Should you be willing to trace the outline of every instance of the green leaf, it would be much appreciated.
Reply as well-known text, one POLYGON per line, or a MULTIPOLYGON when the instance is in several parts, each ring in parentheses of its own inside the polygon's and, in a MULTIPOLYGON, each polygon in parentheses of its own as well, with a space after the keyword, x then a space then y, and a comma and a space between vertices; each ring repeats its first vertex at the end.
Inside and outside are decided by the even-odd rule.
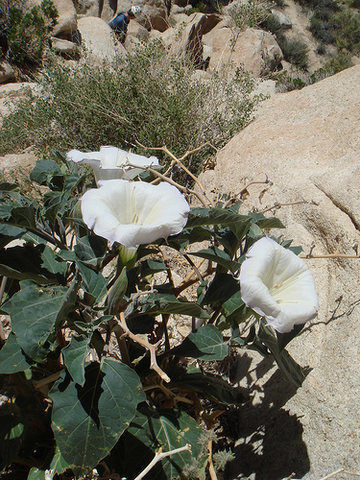
POLYGON ((53 250, 46 245, 41 256, 42 262, 43 260, 42 266, 48 271, 54 274, 59 274, 63 276, 65 275, 67 268, 67 262, 59 261, 57 256, 53 250))
POLYGON ((274 217, 272 218, 266 218, 257 220, 256 223, 261 229, 281 228, 281 229, 285 228, 285 227, 280 220, 280 219, 274 217))
POLYGON ((199 305, 193 302, 190 302, 179 300, 174 296, 170 294, 156 294, 154 295, 150 295, 143 300, 147 302, 142 307, 142 313, 157 315, 162 314, 179 314, 191 316, 205 319, 210 318, 206 311, 202 309, 199 305))
POLYGON ((92 296, 94 304, 101 302, 105 296, 107 292, 107 281, 100 272, 97 272, 83 264, 82 262, 78 262, 78 266, 82 279, 82 286, 86 293, 92 296))
POLYGON ((42 256, 46 245, 39 245, 35 247, 29 244, 22 245, 0 250, 0 275, 19 280, 32 280, 37 283, 44 285, 58 283, 61 281, 61 276, 57 272, 53 272, 45 268, 50 265, 45 262, 45 264, 42 256))
POLYGON ((16 336, 11 332, 5 344, 0 351, 0 374, 11 374, 22 371, 27 370, 29 366, 22 352, 20 347, 17 342, 16 336))
POLYGON ((111 288, 107 300, 107 313, 114 315, 118 314, 123 304, 123 298, 128 286, 128 280, 127 275, 126 268, 123 268, 120 274, 111 288))
POLYGON ((225 209, 216 207, 211 209, 203 208, 196 208, 191 210, 189 216, 186 227, 188 228, 197 226, 206 225, 226 225, 247 222, 249 221, 248 216, 240 215, 230 208, 225 209))
POLYGON ((53 329, 57 320, 58 316, 62 311, 63 305, 66 300, 68 293, 68 289, 64 287, 57 287, 50 290, 40 290, 36 288, 34 284, 28 281, 20 282, 21 290, 12 296, 3 306, 3 310, 11 316, 12 328, 16 336, 18 344, 26 354, 35 361, 43 361, 47 353, 43 346, 53 329))
POLYGON ((169 245, 178 250, 182 250, 191 243, 201 242, 212 239, 213 234, 210 229, 203 227, 193 227, 195 228, 185 229, 180 233, 174 236, 170 236, 167 241, 169 245))
POLYGON ((127 428, 135 413, 137 404, 145 399, 140 379, 130 367, 106 358, 101 364, 91 362, 85 369, 85 383, 83 387, 66 378, 57 382, 56 388, 50 395, 54 403, 52 426, 57 444, 62 456, 76 475, 85 473, 107 455, 127 428))
POLYGON ((202 301, 203 306, 209 304, 216 308, 217 307, 223 305, 231 296, 240 291, 239 286, 239 282, 231 275, 223 273, 216 273, 216 274, 210 284, 202 301))
POLYGON ((153 468, 150 474, 152 478, 163 478, 162 472, 164 472, 167 479, 171 480, 180 477, 186 467, 197 460, 203 465, 204 459, 199 442, 202 432, 201 428, 192 417, 184 412, 176 411, 162 411, 158 412, 143 409, 143 413, 138 411, 129 428, 126 436, 124 442, 120 443, 120 447, 125 449, 125 458, 128 464, 124 466, 124 474, 132 478, 139 474, 152 459, 156 450, 161 447, 164 452, 170 451, 184 446, 187 444, 191 444, 191 452, 185 451, 170 457, 165 457, 160 464, 153 468), (146 451, 140 455, 141 449, 141 444, 145 445, 150 451, 146 451), (134 462, 135 457, 139 461, 134 462), (150 457, 145 457, 147 453, 150 457))
POLYGON ((217 247, 212 247, 212 248, 201 250, 197 252, 188 252, 189 255, 192 255, 210 260, 224 267, 234 273, 235 271, 239 270, 240 266, 238 262, 231 260, 230 256, 223 250, 222 250, 217 247))
POLYGON ((149 275, 152 274, 166 270, 167 268, 164 262, 150 259, 147 259, 141 262, 141 276, 144 277, 149 275))
POLYGON ((0 224, 0 248, 2 248, 7 245, 7 244, 13 240, 21 237, 26 231, 26 230, 13 226, 4 224, 0 224))
POLYGON ((279 344, 277 339, 269 327, 265 326, 264 322, 261 322, 258 334, 257 335, 258 339, 270 350, 282 373, 293 383, 297 386, 301 386, 306 376, 305 370, 296 362, 286 350, 279 348, 279 344))
POLYGON ((64 175, 59 165, 55 161, 45 160, 37 161, 35 166, 30 174, 30 179, 36 182, 41 185, 51 185, 54 177, 63 177, 64 175))
POLYGON ((85 362, 85 358, 89 348, 90 338, 84 335, 80 336, 74 335, 71 338, 70 344, 65 347, 62 351, 63 355, 64 355, 65 365, 73 380, 79 385, 83 386, 85 379, 84 368, 85 362))
POLYGON ((91 234, 88 236, 86 236, 79 239, 77 245, 75 245, 74 250, 78 258, 82 261, 87 265, 92 266, 96 266, 101 258, 105 255, 107 248, 107 243, 106 239, 91 234))
POLYGON ((208 325, 201 327, 195 332, 191 332, 182 343, 181 345, 172 349, 171 353, 177 356, 188 356, 194 358, 200 358, 203 360, 223 360, 228 354, 228 344, 224 342, 223 337, 219 330, 214 325, 208 325))
POLYGON ((235 405, 243 403, 247 400, 238 387, 235 388, 220 377, 215 375, 198 373, 189 373, 180 375, 177 378, 173 376, 169 387, 176 387, 182 389, 203 393, 209 398, 217 402, 225 404, 231 404, 235 405))

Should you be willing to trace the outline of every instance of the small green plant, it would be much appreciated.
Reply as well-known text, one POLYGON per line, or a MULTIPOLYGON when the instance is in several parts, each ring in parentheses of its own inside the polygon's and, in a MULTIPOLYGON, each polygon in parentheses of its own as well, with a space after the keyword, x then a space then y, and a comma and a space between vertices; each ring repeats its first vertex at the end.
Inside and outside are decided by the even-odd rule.
POLYGON ((39 6, 35 6, 29 10, 24 9, 24 6, 16 2, 7 4, 5 26, 5 31, 7 47, 7 51, 3 52, 10 62, 20 67, 35 67, 41 64, 43 55, 45 50, 48 46, 48 42, 52 30, 56 24, 57 14, 56 8, 51 0, 43 0, 39 6))

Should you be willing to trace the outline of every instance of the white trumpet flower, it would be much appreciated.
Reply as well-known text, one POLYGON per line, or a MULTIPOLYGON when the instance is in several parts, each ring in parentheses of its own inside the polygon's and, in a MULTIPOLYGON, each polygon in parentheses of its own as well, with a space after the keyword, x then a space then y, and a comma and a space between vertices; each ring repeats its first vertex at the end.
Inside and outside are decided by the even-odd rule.
POLYGON ((66 155, 66 160, 78 163, 85 163, 92 167, 95 177, 97 183, 101 180, 122 179, 131 180, 143 171, 145 167, 160 168, 158 157, 152 156, 148 158, 140 155, 122 150, 112 146, 102 146, 99 152, 82 152, 78 150, 71 150, 66 155))
POLYGON ((273 240, 267 237, 263 237, 250 248, 246 255, 246 259, 242 264, 239 278, 242 298, 245 304, 261 316, 265 317, 268 323, 276 330, 281 333, 289 332, 293 329, 294 325, 303 324, 317 316, 318 300, 313 277, 305 262, 291 251, 281 246, 273 240))
POLYGON ((165 182, 155 185, 143 182, 131 182, 121 180, 100 181, 100 188, 88 190, 81 198, 81 209, 83 219, 87 226, 98 235, 107 239, 112 243, 117 242, 129 248, 135 248, 141 244, 148 244, 160 238, 166 238, 170 235, 180 233, 185 226, 190 208, 184 197, 177 188, 165 182))

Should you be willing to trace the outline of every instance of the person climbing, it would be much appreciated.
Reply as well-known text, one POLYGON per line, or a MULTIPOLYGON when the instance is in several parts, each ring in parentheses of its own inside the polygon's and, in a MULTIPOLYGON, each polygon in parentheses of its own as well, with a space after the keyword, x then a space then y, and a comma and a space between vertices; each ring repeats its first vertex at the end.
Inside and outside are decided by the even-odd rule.
POLYGON ((135 18, 141 11, 141 6, 132 6, 127 12, 123 13, 122 12, 115 15, 108 25, 113 29, 115 34, 122 44, 125 41, 128 27, 130 20, 135 18))

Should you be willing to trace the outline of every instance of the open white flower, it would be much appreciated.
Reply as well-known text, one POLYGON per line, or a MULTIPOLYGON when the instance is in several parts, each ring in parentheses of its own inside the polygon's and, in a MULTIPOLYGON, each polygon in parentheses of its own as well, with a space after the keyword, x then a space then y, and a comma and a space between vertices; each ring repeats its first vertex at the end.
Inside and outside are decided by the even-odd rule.
POLYGON ((150 243, 160 238, 166 238, 170 235, 174 235, 182 231, 187 221, 189 206, 184 197, 177 188, 165 182, 155 185, 142 182, 129 182, 125 180, 111 180, 100 182, 100 188, 88 190, 81 198, 81 209, 84 222, 98 235, 107 239, 112 243, 117 242, 129 248, 135 248, 140 244, 150 243))
POLYGON ((268 323, 276 330, 281 333, 289 332, 293 329, 294 325, 303 324, 317 316, 318 300, 313 277, 305 262, 291 251, 281 246, 270 238, 263 237, 250 248, 246 255, 246 260, 242 263, 240 277, 241 296, 245 304, 259 314, 267 319, 268 323))
POLYGON ((122 150, 112 146, 102 146, 99 152, 82 152, 78 150, 72 150, 66 154, 66 160, 78 163, 84 163, 90 165, 94 172, 96 183, 101 180, 122 179, 128 180, 132 179, 142 172, 144 168, 137 168, 133 166, 159 168, 159 162, 157 157, 153 156, 149 158, 133 153, 122 150))

